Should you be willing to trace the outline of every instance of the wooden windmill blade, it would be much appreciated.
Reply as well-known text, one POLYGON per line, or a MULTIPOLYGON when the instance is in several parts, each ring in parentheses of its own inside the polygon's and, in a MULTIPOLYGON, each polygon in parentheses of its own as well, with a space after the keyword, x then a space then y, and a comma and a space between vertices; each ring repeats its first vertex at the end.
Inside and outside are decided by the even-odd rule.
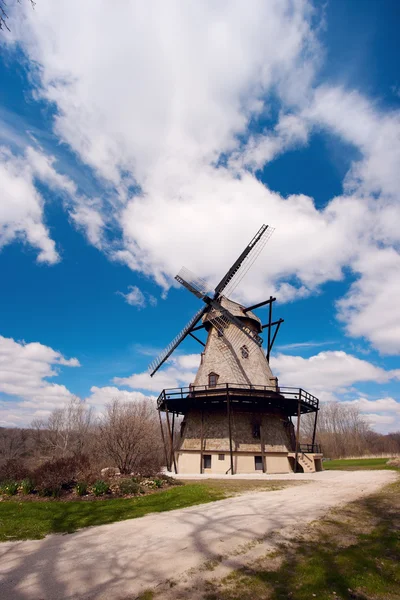
POLYGON ((217 298, 222 292, 231 293, 241 280, 250 268, 262 250, 274 231, 273 227, 264 224, 262 226, 235 262, 221 280, 216 287, 214 298, 217 298))
POLYGON ((170 343, 149 366, 148 369, 151 377, 152 377, 180 344, 190 333, 208 309, 206 305, 198 311, 181 331, 170 343))

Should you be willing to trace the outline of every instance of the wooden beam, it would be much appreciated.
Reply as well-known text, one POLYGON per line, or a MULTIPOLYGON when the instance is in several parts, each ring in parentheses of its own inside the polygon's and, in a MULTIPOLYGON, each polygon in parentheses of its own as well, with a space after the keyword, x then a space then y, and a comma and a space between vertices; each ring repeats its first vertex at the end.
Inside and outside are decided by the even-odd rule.
POLYGON ((273 298, 271 295, 270 298, 267 300, 256 304, 249 307, 243 309, 243 312, 247 312, 258 308, 268 304, 270 304, 275 301, 276 301, 276 298, 273 298))
POLYGON ((170 467, 168 454, 165 437, 164 430, 162 423, 161 414, 160 410, 158 410, 160 426, 162 438, 164 449, 166 461, 166 465, 168 470, 170 471, 171 470, 170 467))
MULTIPOLYGON (((315 413, 315 417, 313 431, 312 444, 314 447, 316 434, 317 422, 318 412, 319 408, 318 407, 315 413)), ((318 403, 319 405, 319 402, 318 403)))
POLYGON ((204 441, 203 443, 204 435, 204 407, 202 404, 201 419, 201 430, 200 451, 200 474, 204 473, 203 472, 203 449, 204 441))
MULTIPOLYGON (((284 322, 284 320, 282 319, 277 320, 279 321, 275 321, 271 323, 271 327, 278 325, 280 322, 284 322)), ((269 327, 269 323, 262 325, 261 328, 264 329, 268 327, 269 327)))
POLYGON ((169 412, 167 406, 165 409, 167 420, 167 425, 170 443, 170 447, 171 451, 170 450, 171 462, 171 468, 172 466, 172 461, 174 465, 175 474, 177 474, 177 469, 175 455, 173 447, 173 439, 172 435, 170 422, 169 417, 169 412))
POLYGON ((280 319, 277 323, 276 328, 274 334, 270 343, 269 350, 269 356, 270 354, 272 349, 276 338, 281 324, 282 323, 285 321, 282 319, 280 319))
POLYGON ((204 348, 206 344, 190 332, 189 335, 198 342, 199 342, 204 348))
POLYGON ((233 455, 232 438, 231 417, 231 412, 230 401, 229 390, 227 387, 227 409, 228 423, 229 441, 230 455, 231 473, 233 476, 234 472, 233 455))
POLYGON ((199 330, 205 327, 205 325, 203 324, 201 325, 199 325, 195 327, 192 329, 191 330, 192 332, 195 331, 199 330))
POLYGON ((297 425, 296 442, 295 455, 295 459, 294 472, 297 473, 297 465, 299 449, 299 443, 300 429, 300 425, 301 407, 300 398, 299 396, 298 402, 298 406, 297 425))
POLYGON ((270 355, 271 341, 271 333, 272 313, 272 295, 270 298, 269 308, 269 312, 268 331, 268 336, 267 355, 267 361, 269 362, 270 355))
POLYGON ((262 461, 263 473, 265 473, 267 469, 265 468, 267 467, 266 463, 265 450, 264 445, 263 426, 261 421, 260 430, 260 441, 261 447, 262 461))

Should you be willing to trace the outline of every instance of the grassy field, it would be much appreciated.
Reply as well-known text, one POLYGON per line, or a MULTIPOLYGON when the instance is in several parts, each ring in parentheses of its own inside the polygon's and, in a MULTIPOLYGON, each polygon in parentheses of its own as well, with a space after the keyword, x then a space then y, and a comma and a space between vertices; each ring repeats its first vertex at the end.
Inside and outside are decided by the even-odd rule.
POLYGON ((202 596, 203 600, 301 600, 333 600, 400 600, 400 482, 388 486, 380 493, 333 511, 329 516, 307 528, 303 535, 282 546, 275 552, 240 570, 235 571, 220 581, 207 583, 202 596))
POLYGON ((84 527, 105 524, 140 517, 150 513, 167 511, 210 502, 226 498, 234 494, 257 490, 266 491, 280 489, 288 482, 248 481, 244 480, 232 481, 205 480, 200 483, 193 482, 149 495, 130 499, 113 499, 86 501, 85 500, 64 502, 57 500, 43 502, 29 501, 20 501, 16 498, 0 502, 0 541, 10 541, 22 539, 40 539, 51 533, 70 533, 84 527))
POLYGON ((341 459, 325 461, 323 462, 323 466, 324 470, 340 470, 381 469, 389 469, 396 470, 396 467, 391 466, 387 464, 388 458, 360 458, 356 459, 341 459))

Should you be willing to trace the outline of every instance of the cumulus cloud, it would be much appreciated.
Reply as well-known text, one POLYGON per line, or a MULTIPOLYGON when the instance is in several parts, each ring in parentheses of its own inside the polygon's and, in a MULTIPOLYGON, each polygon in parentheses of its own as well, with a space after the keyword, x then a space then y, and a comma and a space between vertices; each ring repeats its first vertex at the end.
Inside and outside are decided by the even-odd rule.
POLYGON ((400 379, 400 369, 394 370, 386 370, 369 362, 342 351, 328 351, 319 353, 308 358, 297 356, 281 354, 271 357, 271 366, 274 373, 279 377, 280 385, 299 386, 316 395, 322 400, 330 400, 337 399, 337 395, 347 390, 356 383, 365 382, 374 382, 383 383, 400 379))
MULTIPOLYGON (((214 284, 264 221, 277 227, 264 258, 252 271, 241 294, 244 301, 257 301, 274 292, 282 302, 310 295, 325 281, 342 279, 344 267, 351 268, 358 278, 338 310, 349 335, 363 336, 382 352, 399 352, 400 313, 394 303, 384 300, 399 288, 393 264, 383 259, 381 272, 373 271, 362 260, 368 252, 383 254, 392 245, 393 262, 399 261, 399 212, 400 112, 383 110, 357 91, 330 85, 317 85, 315 76, 323 56, 313 23, 317 13, 310 2, 253 1, 251 10, 242 2, 190 2, 120 3, 109 13, 105 0, 72 1, 66 4, 43 0, 35 12, 26 9, 24 22, 12 22, 13 39, 20 43, 32 62, 37 94, 57 107, 53 131, 99 176, 99 181, 115 191, 112 199, 98 204, 82 198, 72 212, 73 221, 85 231, 90 242, 105 251, 109 257, 154 278, 166 290, 183 263, 214 284), (256 171, 286 150, 305 145, 316 130, 322 129, 340 138, 359 151, 344 180, 344 193, 318 211, 312 199, 299 194, 284 198, 268 189, 255 176, 256 171), (277 120, 271 114, 272 98, 281 107, 277 120), (254 135, 251 123, 272 123, 254 135), (108 228, 112 231, 111 241, 104 236, 108 228), (369 325, 381 320, 385 327, 369 325), (79 28, 74 16, 79 12, 79 28)), ((40 248, 39 260, 57 261, 55 246, 43 224, 40 201, 31 185, 28 192, 35 208, 22 214, 34 215, 22 231, 28 242, 40 248)), ((54 184, 43 163, 34 168, 54 184)), ((14 238, 20 230, 10 228, 14 238)))
POLYGON ((54 409, 71 399, 74 395, 63 385, 50 382, 47 380, 58 375, 60 366, 79 367, 80 363, 77 358, 67 359, 59 352, 48 346, 35 342, 28 343, 0 336, 0 394, 4 395, 0 400, 0 425, 14 425, 25 424, 34 418, 46 416, 54 409))
POLYGON ((5 148, 0 148, 0 184, 2 192, 2 198, 0 204, 0 248, 18 239, 28 243, 39 251, 37 258, 38 262, 53 264, 59 261, 59 255, 56 249, 55 242, 51 239, 48 229, 44 224, 43 207, 43 199, 35 187, 34 178, 36 174, 40 174, 53 184, 58 183, 52 176, 52 169, 46 159, 34 153, 32 162, 32 153, 28 153, 23 157, 17 157, 5 148))
POLYGON ((400 431, 400 402, 391 397, 386 397, 373 400, 361 397, 352 401, 348 401, 345 403, 354 406, 360 411, 373 427, 377 431, 381 433, 387 433, 390 431, 400 431))
POLYGON ((169 360, 166 367, 162 368, 152 377, 146 372, 131 375, 130 377, 123 378, 115 377, 113 381, 118 384, 126 386, 132 389, 140 389, 152 391, 159 393, 163 389, 168 389, 187 386, 193 381, 200 362, 200 355, 193 354, 191 355, 183 355, 174 357, 169 360))
POLYGON ((92 386, 90 392, 92 393, 86 399, 86 403, 99 411, 103 410, 105 406, 115 400, 119 400, 123 402, 133 402, 141 400, 155 400, 155 396, 148 396, 138 391, 129 391, 120 389, 114 386, 108 386, 102 387, 92 386))

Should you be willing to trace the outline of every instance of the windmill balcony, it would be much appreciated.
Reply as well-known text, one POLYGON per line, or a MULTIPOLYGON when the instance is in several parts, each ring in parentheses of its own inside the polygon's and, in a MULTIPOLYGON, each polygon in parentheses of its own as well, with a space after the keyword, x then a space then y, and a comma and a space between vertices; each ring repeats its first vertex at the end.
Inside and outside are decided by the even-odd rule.
POLYGON ((184 414, 191 408, 200 404, 215 405, 226 403, 228 396, 231 405, 239 405, 243 408, 257 406, 261 409, 277 410, 289 416, 297 416, 299 409, 301 414, 313 413, 318 411, 319 399, 301 388, 230 383, 224 383, 212 386, 206 385, 195 386, 191 385, 184 387, 168 389, 164 389, 159 396, 157 402, 158 409, 162 411, 167 410, 180 414, 184 414))

